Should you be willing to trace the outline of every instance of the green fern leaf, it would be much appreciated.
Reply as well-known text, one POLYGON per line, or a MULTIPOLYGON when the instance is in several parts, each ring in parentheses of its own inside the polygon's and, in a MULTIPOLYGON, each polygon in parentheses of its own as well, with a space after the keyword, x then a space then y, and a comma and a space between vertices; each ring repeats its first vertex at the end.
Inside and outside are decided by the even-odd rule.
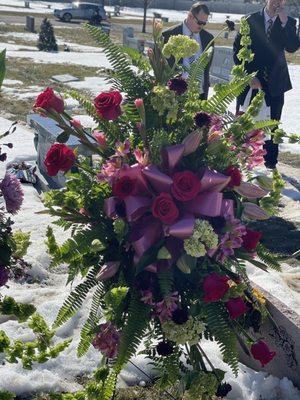
POLYGON ((256 250, 258 256, 264 263, 268 267, 277 271, 277 272, 281 272, 281 267, 276 257, 268 251, 268 250, 264 245, 260 243, 257 247, 256 250))
POLYGON ((105 292, 104 286, 102 284, 98 284, 94 294, 88 318, 83 327, 81 331, 81 338, 77 350, 77 356, 82 357, 88 350, 90 346, 92 337, 94 335, 95 329, 100 318, 98 314, 101 302, 105 292))
POLYGON ((115 371, 119 373, 123 367, 136 352, 139 344, 144 336, 145 331, 149 323, 150 318, 149 317, 149 306, 141 302, 138 295, 134 294, 130 302, 127 319, 127 321, 122 331, 122 335, 121 342, 119 348, 119 352, 115 367, 115 371))
POLYGON ((99 28, 86 24, 85 26, 92 38, 101 46, 111 65, 113 72, 113 77, 116 88, 122 92, 126 92, 129 99, 133 100, 140 97, 144 99, 146 90, 145 85, 145 80, 140 77, 136 76, 132 69, 130 61, 121 47, 113 43, 107 34, 106 34, 99 28))
POLYGON ((210 333, 214 337, 218 344, 220 348, 223 359, 231 368, 237 377, 238 371, 238 367, 237 340, 235 335, 230 327, 228 326, 226 312, 221 304, 215 303, 210 303, 206 305, 207 313, 207 323, 208 329, 210 333))
POLYGON ((72 317, 80 308, 90 289, 94 287, 97 283, 95 278, 97 271, 98 273, 98 268, 93 268, 88 274, 84 282, 78 285, 72 293, 68 297, 59 311, 59 312, 54 323, 54 328, 58 328, 60 326, 72 317))

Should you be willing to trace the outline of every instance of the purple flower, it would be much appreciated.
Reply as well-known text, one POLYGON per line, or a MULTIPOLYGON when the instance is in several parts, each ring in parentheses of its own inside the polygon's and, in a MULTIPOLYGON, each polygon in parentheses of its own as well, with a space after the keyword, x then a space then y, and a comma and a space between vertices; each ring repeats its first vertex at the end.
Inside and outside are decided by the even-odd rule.
POLYGON ((125 157, 130 153, 130 143, 129 139, 126 139, 124 143, 120 142, 117 142, 116 145, 116 156, 125 157))
POLYGON ((155 304, 155 312, 158 317, 159 318, 161 323, 163 323, 172 318, 173 311, 174 312, 178 307, 177 302, 178 304, 178 292, 173 292, 171 295, 166 297, 161 301, 155 304))
POLYGON ((7 268, 1 265, 0 266, 0 287, 5 285, 7 282, 9 277, 9 273, 7 268))
POLYGON ((23 199, 24 195, 22 187, 18 179, 13 175, 7 172, 5 176, 0 184, 0 189, 2 193, 5 200, 6 206, 7 211, 12 214, 16 214, 20 209, 23 199))
POLYGON ((222 263, 229 257, 234 255, 234 249, 240 248, 243 243, 243 236, 246 235, 246 227, 242 224, 240 220, 232 217, 228 217, 226 225, 226 232, 221 238, 220 244, 220 248, 221 254, 219 255, 219 259, 222 263))
POLYGON ((170 79, 167 84, 169 89, 170 90, 176 92, 177 95, 181 95, 186 92, 186 91, 188 87, 187 83, 185 79, 181 77, 177 77, 170 79))
POLYGON ((100 331, 95 337, 92 342, 93 346, 100 351, 104 355, 108 358, 114 358, 117 356, 119 343, 120 343, 120 335, 115 326, 109 322, 99 325, 100 331))
POLYGON ((212 119, 211 115, 205 112, 198 112, 195 117, 194 119, 195 123, 198 128, 206 127, 206 128, 210 126, 211 125, 212 119))

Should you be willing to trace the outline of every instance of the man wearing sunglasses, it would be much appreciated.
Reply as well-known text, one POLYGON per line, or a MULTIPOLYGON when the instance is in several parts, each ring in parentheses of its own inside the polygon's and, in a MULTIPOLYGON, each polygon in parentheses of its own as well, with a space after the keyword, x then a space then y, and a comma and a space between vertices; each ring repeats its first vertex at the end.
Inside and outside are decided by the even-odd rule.
MULTIPOLYGON (((167 43, 170 37, 181 34, 188 36, 199 43, 199 51, 194 55, 192 57, 183 59, 182 62, 183 66, 188 70, 192 62, 197 60, 205 49, 209 42, 213 39, 213 35, 204 29, 210 13, 208 7, 204 4, 197 2, 191 8, 184 22, 163 32, 164 41, 167 43)), ((201 99, 207 99, 210 84, 209 79, 209 73, 212 57, 204 72, 203 82, 199 90, 201 99)), ((174 59, 170 58, 169 62, 171 66, 174 64, 174 59)), ((185 76, 188 76, 186 72, 185 76)))

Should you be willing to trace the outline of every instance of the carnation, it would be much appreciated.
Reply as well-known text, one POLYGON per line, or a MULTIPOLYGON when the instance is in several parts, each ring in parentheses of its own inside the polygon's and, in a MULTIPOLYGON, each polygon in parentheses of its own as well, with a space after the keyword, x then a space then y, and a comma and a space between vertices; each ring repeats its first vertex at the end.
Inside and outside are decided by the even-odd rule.
POLYGON ((207 128, 211 125, 212 119, 211 115, 205 112, 198 112, 195 116, 194 118, 196 126, 199 128, 205 127, 207 128))
POLYGON ((8 212, 12 214, 16 214, 20 210, 24 195, 22 187, 19 181, 16 176, 7 172, 5 176, 0 184, 0 189, 3 195, 6 204, 6 208, 8 212))
POLYGON ((167 85, 168 85, 169 90, 170 90, 174 91, 177 95, 181 95, 186 92, 186 91, 188 87, 187 81, 184 78, 180 77, 176 77, 169 80, 167 85))

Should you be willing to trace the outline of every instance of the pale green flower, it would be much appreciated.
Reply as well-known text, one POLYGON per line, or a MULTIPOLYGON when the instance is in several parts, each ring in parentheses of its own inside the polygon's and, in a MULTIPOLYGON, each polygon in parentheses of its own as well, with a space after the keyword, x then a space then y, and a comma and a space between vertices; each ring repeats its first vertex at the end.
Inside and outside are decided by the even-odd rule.
POLYGON ((183 35, 178 35, 174 36, 171 36, 168 42, 164 46, 162 51, 164 56, 167 58, 174 57, 177 64, 180 59, 191 57, 196 54, 199 50, 199 45, 195 39, 191 39, 187 36, 183 35))
POLYGON ((204 331, 205 327, 204 323, 197 319, 190 316, 188 320, 185 324, 177 324, 170 320, 166 322, 161 326, 165 334, 167 339, 174 342, 179 345, 182 345, 188 342, 191 345, 199 343, 201 333, 204 331))
POLYGON ((195 223, 195 228, 192 236, 184 241, 184 248, 187 254, 197 258, 201 257, 205 255, 208 248, 209 249, 216 248, 218 245, 218 235, 214 231, 212 227, 208 221, 198 219, 195 223))
POLYGON ((151 98, 151 104, 156 111, 158 112, 159 116, 163 116, 165 112, 168 112, 167 117, 167 121, 171 122, 177 120, 178 104, 176 100, 176 96, 174 91, 170 91, 167 87, 163 86, 155 86, 152 91, 153 95, 151 98))

